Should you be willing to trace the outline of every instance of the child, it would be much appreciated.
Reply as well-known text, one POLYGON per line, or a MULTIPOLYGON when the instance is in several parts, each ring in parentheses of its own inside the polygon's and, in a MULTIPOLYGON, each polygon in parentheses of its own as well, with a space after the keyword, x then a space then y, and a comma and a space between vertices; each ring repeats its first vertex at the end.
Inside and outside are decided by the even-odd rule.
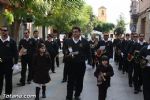
POLYGON ((110 77, 114 75, 114 72, 112 67, 109 63, 109 58, 107 56, 103 55, 101 59, 101 63, 97 66, 96 71, 94 73, 95 77, 97 77, 97 84, 99 91, 99 93, 98 100, 105 100, 106 99, 107 91, 107 90, 110 85, 110 77))
POLYGON ((37 52, 34 56, 33 59, 33 65, 34 75, 33 79, 34 83, 37 83, 36 90, 36 96, 35 100, 39 100, 39 96, 41 85, 42 87, 42 98, 46 98, 46 94, 45 93, 46 89, 46 85, 45 84, 49 82, 51 79, 49 75, 49 71, 51 67, 51 60, 49 54, 47 53, 45 45, 42 43, 40 43, 39 45, 38 43, 37 52))

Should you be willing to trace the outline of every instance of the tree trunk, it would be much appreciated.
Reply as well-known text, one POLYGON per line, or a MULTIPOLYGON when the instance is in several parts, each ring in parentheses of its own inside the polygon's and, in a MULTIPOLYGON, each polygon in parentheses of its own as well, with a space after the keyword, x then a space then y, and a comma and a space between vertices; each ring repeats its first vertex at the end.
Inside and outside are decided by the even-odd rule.
POLYGON ((21 21, 18 20, 14 22, 10 27, 10 34, 13 39, 17 42, 19 41, 19 32, 21 21))

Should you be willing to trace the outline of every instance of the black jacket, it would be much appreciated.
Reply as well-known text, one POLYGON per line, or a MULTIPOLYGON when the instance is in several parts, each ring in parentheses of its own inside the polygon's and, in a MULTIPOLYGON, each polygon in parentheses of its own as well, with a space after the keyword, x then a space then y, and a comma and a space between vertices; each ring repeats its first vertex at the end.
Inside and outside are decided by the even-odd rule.
POLYGON ((35 83, 42 84, 48 83, 51 79, 50 78, 49 71, 52 65, 51 64, 51 60, 49 55, 47 54, 46 54, 42 56, 38 54, 35 54, 33 58, 33 64, 32 62, 33 66, 34 75, 33 80, 35 83))
POLYGON ((87 40, 83 38, 82 39, 77 42, 79 43, 74 43, 73 39, 68 39, 66 42, 65 44, 64 42, 63 51, 65 54, 65 55, 69 55, 69 47, 71 47, 73 52, 78 52, 78 54, 76 55, 73 56, 75 57, 70 57, 70 55, 68 59, 72 62, 85 62, 85 60, 90 59, 91 61, 91 53, 90 46, 87 40))
POLYGON ((94 76, 98 78, 98 76, 100 72, 105 73, 106 73, 106 76, 104 76, 106 80, 107 81, 102 82, 102 84, 100 85, 108 87, 110 86, 110 76, 111 78, 114 74, 114 72, 112 66, 109 64, 106 68, 104 65, 100 64, 101 65, 98 65, 95 72, 94 71, 94 76))
POLYGON ((0 58, 2 59, 2 63, 9 64, 7 65, 13 66, 13 64, 17 64, 18 60, 18 52, 17 48, 16 43, 13 39, 10 38, 10 41, 6 41, 3 43, 0 38, 0 58))

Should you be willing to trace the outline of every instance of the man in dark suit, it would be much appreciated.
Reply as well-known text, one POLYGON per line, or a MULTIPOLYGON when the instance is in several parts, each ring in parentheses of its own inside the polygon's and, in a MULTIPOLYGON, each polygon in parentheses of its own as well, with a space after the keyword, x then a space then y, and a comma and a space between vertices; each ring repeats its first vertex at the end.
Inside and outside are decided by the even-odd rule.
POLYGON ((54 49, 57 51, 57 55, 55 60, 56 62, 57 67, 59 67, 59 49, 61 49, 61 43, 59 38, 58 37, 59 34, 57 30, 53 30, 53 40, 57 45, 58 46, 54 49))
POLYGON ((32 80, 33 76, 32 60, 33 56, 33 55, 35 52, 36 45, 34 39, 29 36, 30 33, 28 29, 27 28, 24 32, 24 38, 21 39, 19 43, 19 55, 21 58, 21 65, 22 67, 21 72, 21 76, 20 83, 16 84, 19 86, 24 86, 25 84, 26 78, 26 74, 27 66, 28 64, 28 74, 27 83, 30 84, 32 80))
MULTIPOLYGON (((18 65, 16 65, 18 61, 18 53, 16 43, 13 39, 12 40, 8 34, 8 30, 6 26, 3 26, 1 29, 0 45, 0 95, 2 94, 3 84, 4 78, 5 80, 5 94, 8 95, 12 94, 12 79, 13 69, 13 65, 16 66, 18 65)), ((6 100, 10 100, 10 98, 6 98, 6 100)))
POLYGON ((47 50, 49 53, 51 57, 52 62, 52 66, 51 67, 52 73, 55 73, 55 68, 54 63, 55 65, 54 61, 57 54, 58 53, 56 47, 57 49, 57 45, 56 42, 53 41, 53 37, 52 34, 48 34, 47 39, 45 42, 45 43, 47 50))
POLYGON ((105 47, 105 51, 104 49, 105 54, 109 59, 112 58, 113 58, 113 46, 112 41, 110 41, 108 40, 109 36, 109 34, 108 33, 104 33, 104 37, 105 47))
POLYGON ((76 100, 80 100, 80 95, 82 91, 83 87, 83 81, 86 67, 85 63, 85 59, 86 60, 91 58, 91 55, 90 46, 87 40, 81 37, 81 29, 78 27, 73 27, 72 30, 73 34, 72 38, 67 41, 67 43, 65 43, 64 47, 64 51, 66 55, 66 57, 68 57, 70 61, 66 63, 70 64, 69 65, 68 72, 68 78, 67 89, 67 93, 66 100, 72 100, 73 94, 73 90, 75 90, 75 95, 74 93, 75 99, 76 100))
POLYGON ((146 60, 146 63, 143 68, 142 79, 143 77, 143 88, 144 100, 150 100, 150 78, 149 80, 150 76, 150 39, 149 37, 148 45, 144 46, 141 50, 140 53, 142 57, 146 60))

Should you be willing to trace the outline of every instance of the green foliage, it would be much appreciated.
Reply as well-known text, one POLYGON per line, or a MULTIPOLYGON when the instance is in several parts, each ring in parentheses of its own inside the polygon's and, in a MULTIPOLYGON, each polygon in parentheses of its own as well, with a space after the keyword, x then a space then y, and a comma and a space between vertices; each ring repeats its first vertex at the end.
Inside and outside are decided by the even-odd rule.
POLYGON ((95 25, 94 30, 96 30, 102 32, 109 32, 114 29, 115 25, 112 23, 104 23, 99 21, 96 23, 96 27, 95 25))
POLYGON ((3 14, 1 15, 5 17, 8 24, 10 25, 14 22, 14 18, 13 14, 9 11, 8 10, 4 10, 3 14))
POLYGON ((92 8, 90 6, 86 5, 84 0, 9 0, 11 4, 13 7, 13 12, 15 20, 16 21, 18 20, 24 22, 34 22, 35 26, 51 26, 57 29, 58 29, 59 32, 70 31, 70 30, 72 27, 73 26, 78 26, 85 30, 84 31, 84 32, 90 31, 93 29, 93 23, 91 23, 92 8))
POLYGON ((125 25, 126 25, 123 15, 120 15, 118 20, 117 21, 117 25, 114 31, 114 33, 118 35, 123 34, 124 34, 125 30, 126 30, 125 25))

